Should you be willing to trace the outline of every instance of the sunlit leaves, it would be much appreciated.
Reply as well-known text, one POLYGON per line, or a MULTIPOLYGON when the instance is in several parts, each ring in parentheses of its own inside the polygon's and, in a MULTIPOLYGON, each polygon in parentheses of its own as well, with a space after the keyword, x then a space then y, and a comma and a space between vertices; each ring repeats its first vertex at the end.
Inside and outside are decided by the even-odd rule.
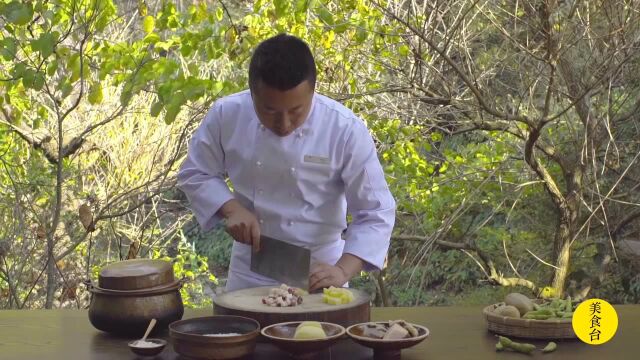
POLYGON ((143 40, 144 43, 151 44, 155 44, 161 41, 161 39, 159 35, 155 33, 149 33, 143 40))
POLYGON ((215 12, 217 22, 218 21, 222 21, 222 20, 224 17, 224 12, 223 8, 219 7, 220 8, 217 8, 215 12))
POLYGON ((58 68, 58 60, 53 60, 55 61, 51 61, 47 66, 46 72, 49 77, 54 76, 58 68))
POLYGON ((103 95, 103 91, 100 82, 96 82, 91 85, 88 95, 88 100, 90 104, 95 105, 100 104, 103 100, 104 96, 103 95))
POLYGON ((150 114, 152 117, 156 117, 159 115, 163 108, 163 103, 159 101, 155 101, 150 108, 150 114))
POLYGON ((324 5, 320 4, 317 11, 318 16, 323 23, 327 25, 333 25, 334 23, 333 15, 331 13, 324 5))
POLYGON ((290 0, 273 0, 273 1, 275 12, 276 17, 281 17, 285 15, 289 9, 290 7, 290 0))
POLYGON ((5 60, 10 61, 14 59, 16 55, 17 47, 17 46, 16 42, 14 38, 8 37, 10 38, 5 38, 1 40, 0 41, 0 56, 2 56, 5 60))
POLYGON ((333 45, 335 38, 335 34, 333 31, 329 31, 325 33, 321 41, 322 45, 327 49, 331 48, 332 44, 333 45))
POLYGON ((176 8, 175 4, 172 2, 164 2, 160 12, 158 13, 156 21, 156 27, 160 30, 170 29, 174 30, 180 26, 180 22, 179 15, 176 8))
POLYGON ((409 50, 410 50, 408 46, 403 44, 398 49, 399 54, 402 56, 407 56, 409 54, 409 50))
POLYGON ((13 1, 7 4, 0 4, 0 14, 6 18, 9 23, 16 25, 24 25, 28 24, 31 20, 34 13, 32 5, 30 3, 26 3, 19 1, 13 1))
POLYGON ((266 0, 255 0, 253 6, 253 13, 258 13, 260 12, 265 1, 266 0))
POLYGON ((296 0, 295 3, 295 12, 300 14, 304 14, 309 8, 311 4, 312 6, 313 0, 296 0))
POLYGON ((22 82, 25 87, 32 89, 36 91, 40 91, 44 86, 45 80, 44 74, 29 68, 24 70, 22 74, 22 82))
POLYGON ((143 22, 143 29, 147 34, 152 33, 155 27, 155 21, 154 17, 149 15, 150 16, 145 16, 143 22))
POLYGON ((181 105, 179 101, 173 101, 167 105, 164 120, 165 124, 169 125, 170 124, 174 122, 181 109, 181 105))
POLYGON ((366 22, 362 21, 361 22, 357 24, 355 39, 358 44, 362 44, 367 38, 368 36, 368 32, 366 26, 367 26, 366 22))
POLYGON ((138 0, 138 14, 143 17, 147 15, 148 11, 148 7, 145 0, 138 0))
POLYGON ((67 65, 67 69, 70 73, 70 77, 69 82, 73 83, 79 80, 81 76, 86 77, 89 72, 89 67, 86 58, 81 59, 81 53, 73 53, 69 58, 67 65))
POLYGON ((60 93, 60 98, 64 99, 65 98, 69 96, 73 90, 73 86, 67 81, 63 81, 59 84, 58 89, 60 93))
POLYGON ((57 39, 59 35, 58 31, 50 33, 45 33, 41 34, 39 38, 31 41, 31 45, 32 49, 40 53, 43 58, 48 58, 54 51, 57 39))
POLYGON ((12 71, 12 75, 14 78, 18 78, 22 77, 25 72, 27 68, 25 64, 21 63, 16 63, 13 68, 12 71))

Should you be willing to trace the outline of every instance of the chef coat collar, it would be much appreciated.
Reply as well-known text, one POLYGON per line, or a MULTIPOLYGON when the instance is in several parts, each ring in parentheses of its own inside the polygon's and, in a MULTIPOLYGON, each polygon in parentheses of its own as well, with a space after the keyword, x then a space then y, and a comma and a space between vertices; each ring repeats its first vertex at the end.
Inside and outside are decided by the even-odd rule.
MULTIPOLYGON (((286 136, 306 136, 312 134, 312 125, 314 118, 314 111, 316 107, 317 99, 317 94, 315 90, 312 99, 312 103, 307 117, 301 126, 299 127, 293 132, 286 136)), ((263 127, 263 126, 258 117, 252 97, 250 96, 251 105, 253 110, 253 118, 258 128, 263 127)))

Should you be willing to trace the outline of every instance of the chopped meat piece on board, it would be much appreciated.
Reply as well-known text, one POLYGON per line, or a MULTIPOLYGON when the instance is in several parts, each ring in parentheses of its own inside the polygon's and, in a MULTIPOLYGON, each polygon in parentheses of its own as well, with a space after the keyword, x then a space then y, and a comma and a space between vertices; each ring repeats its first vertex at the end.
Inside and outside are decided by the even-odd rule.
POLYGON ((294 306, 298 305, 302 303, 302 296, 298 296, 295 288, 290 287, 283 283, 280 287, 270 289, 268 296, 262 298, 262 303, 268 306, 283 307, 287 307, 294 306))

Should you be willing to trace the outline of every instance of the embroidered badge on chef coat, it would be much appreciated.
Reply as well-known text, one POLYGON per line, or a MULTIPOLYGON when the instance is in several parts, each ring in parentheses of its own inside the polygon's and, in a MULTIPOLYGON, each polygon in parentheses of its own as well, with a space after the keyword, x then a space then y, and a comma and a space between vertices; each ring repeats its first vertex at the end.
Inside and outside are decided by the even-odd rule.
POLYGON ((305 155, 304 158, 304 162, 311 163, 326 165, 328 165, 330 162, 329 158, 327 157, 318 156, 314 155, 305 155))

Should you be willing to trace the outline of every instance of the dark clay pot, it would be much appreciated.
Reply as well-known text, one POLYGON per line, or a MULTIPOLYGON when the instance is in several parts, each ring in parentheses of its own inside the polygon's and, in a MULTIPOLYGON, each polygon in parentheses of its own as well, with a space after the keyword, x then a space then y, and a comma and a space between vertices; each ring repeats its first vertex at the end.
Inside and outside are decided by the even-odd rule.
POLYGON ((93 326, 100 330, 114 334, 138 336, 144 333, 151 319, 155 318, 157 322, 153 332, 161 331, 167 328, 169 324, 182 318, 184 309, 180 293, 182 282, 174 279, 171 264, 165 261, 140 259, 124 261, 110 265, 101 271, 98 286, 85 282, 92 295, 89 310, 89 319, 93 326), (106 289, 103 284, 109 285, 106 289))

